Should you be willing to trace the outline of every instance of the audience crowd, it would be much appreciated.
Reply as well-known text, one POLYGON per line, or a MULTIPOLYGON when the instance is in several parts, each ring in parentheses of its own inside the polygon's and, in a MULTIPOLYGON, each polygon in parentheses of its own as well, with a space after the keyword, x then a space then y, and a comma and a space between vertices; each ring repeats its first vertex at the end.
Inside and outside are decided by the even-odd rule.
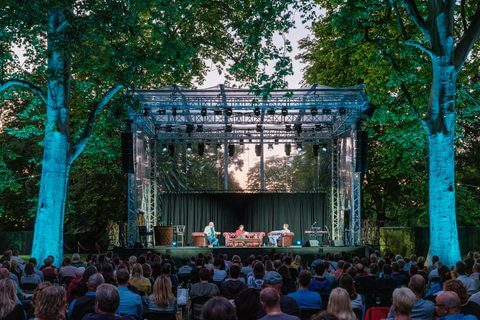
POLYGON ((112 252, 88 255, 84 262, 78 253, 65 258, 58 269, 52 256, 48 257, 40 264, 32 258, 25 262, 15 250, 8 250, 0 260, 0 320, 42 320, 63 319, 80 320, 121 319, 264 320, 287 320, 304 319, 337 320, 411 319, 480 320, 480 253, 469 253, 465 260, 457 262, 453 268, 446 267, 435 255, 428 266, 424 257, 373 253, 368 258, 345 254, 318 256, 309 262, 305 257, 276 254, 272 256, 250 256, 243 260, 238 256, 229 257, 225 254, 217 256, 200 254, 178 264, 168 255, 158 255, 150 252, 124 260, 112 252))

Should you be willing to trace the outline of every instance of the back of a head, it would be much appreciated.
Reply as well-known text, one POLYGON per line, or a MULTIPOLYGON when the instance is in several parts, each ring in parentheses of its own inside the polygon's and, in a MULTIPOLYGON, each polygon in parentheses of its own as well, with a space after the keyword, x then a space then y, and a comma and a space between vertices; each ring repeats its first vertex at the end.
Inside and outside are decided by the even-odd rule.
POLYGON ((229 270, 230 276, 231 278, 236 279, 240 276, 241 269, 240 268, 238 265, 232 265, 229 270))
POLYGON ((110 284, 102 284, 97 287, 96 293, 96 306, 99 311, 106 313, 114 314, 118 307, 119 306, 120 298, 118 290, 116 287, 110 284))
POLYGON ((325 273, 325 265, 322 263, 317 263, 319 264, 315 265, 315 271, 316 275, 321 276, 325 273))
POLYGON ((270 287, 268 287, 261 290, 260 295, 260 300, 261 302, 265 308, 273 308, 280 305, 280 296, 279 292, 275 289, 270 287))
POLYGON ((0 319, 5 318, 15 307, 18 302, 18 299, 16 293, 16 285, 12 280, 8 279, 1 279, 0 282, 0 319))
POLYGON ((202 320, 237 320, 235 309, 231 303, 227 299, 223 297, 218 296, 212 298, 205 303, 202 309, 202 320))
POLYGON ((103 275, 99 273, 95 273, 88 278, 87 285, 88 290, 92 292, 95 292, 100 285, 104 284, 105 281, 104 280, 103 275))
POLYGON ((116 274, 117 282, 120 285, 127 285, 129 281, 130 276, 128 271, 125 269, 119 269, 116 274))
POLYGON ((211 271, 206 268, 203 268, 199 270, 199 276, 200 280, 205 281, 209 281, 211 276, 210 272, 211 271))
POLYGON ((350 296, 346 290, 342 288, 336 288, 332 290, 329 298, 328 303, 327 311, 334 314, 341 320, 355 320, 356 318, 352 308, 350 296))
POLYGON ((414 293, 421 296, 422 295, 425 288, 425 281, 424 277, 418 274, 414 274, 410 279, 408 286, 414 293))
POLYGON ((243 290, 239 293, 235 299, 236 313, 238 319, 246 319, 257 320, 260 307, 259 293, 256 289, 252 288, 248 288, 243 290))
POLYGON ((172 283, 170 277, 166 275, 162 275, 157 278, 153 286, 153 292, 152 294, 154 302, 159 306, 164 307, 172 304, 175 298, 172 291, 172 283))
POLYGON ((24 270, 27 275, 31 275, 34 274, 34 265, 31 263, 27 263, 25 266, 24 270))
POLYGON ((459 313, 460 313, 460 307, 461 303, 460 298, 455 292, 446 290, 442 292, 436 297, 436 305, 439 306, 445 307, 448 309, 448 313, 452 314, 459 313))
POLYGON ((339 320, 337 316, 334 314, 326 311, 322 311, 318 316, 313 319, 316 320, 339 320))
POLYGON ((404 288, 398 288, 393 291, 393 306, 396 316, 409 316, 412 309, 417 299, 414 293, 411 289, 403 287, 404 288))
POLYGON ((34 313, 36 318, 41 319, 57 319, 61 320, 65 319, 66 305, 66 292, 62 287, 58 286, 51 285, 47 285, 39 290, 35 295, 34 308, 34 313))
POLYGON ((460 261, 455 264, 455 271, 460 275, 464 275, 466 272, 466 264, 462 261, 460 261))
POLYGON ((443 287, 445 291, 451 291, 455 292, 458 296, 460 300, 460 303, 463 304, 467 302, 469 297, 468 298, 468 294, 466 286, 460 280, 452 279, 445 282, 444 281, 443 287))
POLYGON ((302 270, 298 276, 298 282, 300 286, 304 288, 308 288, 309 285, 312 277, 311 273, 307 270, 302 270))

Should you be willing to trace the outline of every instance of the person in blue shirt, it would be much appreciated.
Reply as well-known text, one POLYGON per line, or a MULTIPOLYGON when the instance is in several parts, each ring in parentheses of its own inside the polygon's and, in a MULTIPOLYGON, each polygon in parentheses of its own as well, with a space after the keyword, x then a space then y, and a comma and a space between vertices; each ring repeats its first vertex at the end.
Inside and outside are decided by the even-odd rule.
POLYGON ((210 222, 208 226, 205 227, 204 232, 205 236, 206 236, 209 243, 209 247, 215 247, 219 245, 219 239, 215 236, 221 233, 215 231, 215 227, 213 222, 210 222))
POLYGON ((435 311, 437 315, 439 320, 474 320, 477 318, 472 315, 465 315, 460 312, 460 298, 455 292, 451 291, 443 291, 436 297, 435 302, 435 311))
POLYGON ((309 290, 310 282, 312 278, 312 274, 306 270, 300 272, 298 279, 298 291, 294 292, 287 295, 295 299, 300 309, 321 309, 322 305, 322 301, 319 293, 309 290))
POLYGON ((129 279, 130 277, 128 271, 124 269, 118 270, 116 275, 119 293, 120 297, 119 305, 116 311, 117 314, 124 315, 131 315, 140 318, 143 312, 143 308, 141 296, 133 292, 128 289, 129 279))

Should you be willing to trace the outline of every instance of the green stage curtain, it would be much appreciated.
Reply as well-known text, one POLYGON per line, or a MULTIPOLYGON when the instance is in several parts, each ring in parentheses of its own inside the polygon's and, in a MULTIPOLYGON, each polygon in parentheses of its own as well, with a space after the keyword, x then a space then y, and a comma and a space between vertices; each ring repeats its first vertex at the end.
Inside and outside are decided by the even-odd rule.
POLYGON ((223 193, 204 194, 190 193, 167 193, 161 195, 161 200, 163 216, 162 220, 174 225, 186 225, 186 242, 192 243, 191 233, 197 231, 202 232, 209 221, 215 222, 216 230, 222 232, 234 232, 240 224, 244 224, 247 231, 262 231, 267 232, 281 229, 284 223, 289 223, 291 231, 295 233, 295 240, 305 241, 310 238, 304 234, 304 230, 310 229, 311 225, 316 221, 318 227, 324 227, 327 222, 327 210, 326 195, 322 193, 259 193, 255 194, 223 193))

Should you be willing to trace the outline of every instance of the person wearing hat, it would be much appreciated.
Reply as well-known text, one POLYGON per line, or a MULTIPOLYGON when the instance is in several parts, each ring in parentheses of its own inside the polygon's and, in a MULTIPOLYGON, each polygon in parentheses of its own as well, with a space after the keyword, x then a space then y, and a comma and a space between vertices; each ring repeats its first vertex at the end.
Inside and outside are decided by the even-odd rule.
MULTIPOLYGON (((280 296, 280 307, 282 312, 286 314, 299 317, 300 313, 299 307, 295 299, 286 295, 281 294, 282 290, 282 286, 283 278, 278 272, 274 271, 269 271, 265 273, 264 280, 264 288, 272 288, 276 290, 280 296)), ((266 314, 264 310, 260 310, 260 317, 262 317, 266 314)))
POLYGON ((71 264, 72 266, 77 268, 80 267, 85 267, 84 263, 82 261, 81 263, 80 254, 78 253, 74 253, 72 256, 71 260, 71 264))

